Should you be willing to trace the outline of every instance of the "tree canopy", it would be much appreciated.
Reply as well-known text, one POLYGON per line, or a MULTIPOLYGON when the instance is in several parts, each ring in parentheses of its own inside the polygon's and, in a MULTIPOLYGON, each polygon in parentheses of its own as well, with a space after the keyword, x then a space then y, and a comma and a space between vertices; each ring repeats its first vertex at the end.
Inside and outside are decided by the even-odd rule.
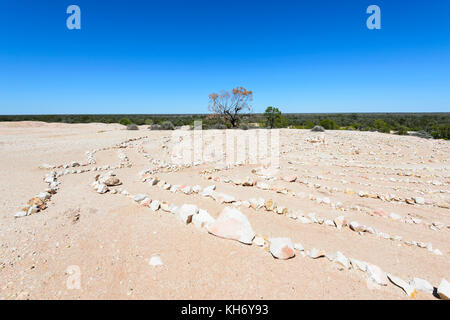
POLYGON ((230 123, 233 128, 238 127, 241 120, 241 111, 251 111, 251 103, 253 99, 253 92, 242 87, 238 87, 233 89, 232 89, 231 93, 227 91, 222 91, 218 94, 219 93, 213 93, 209 95, 209 104, 208 108, 210 112, 214 115, 222 119, 226 122, 230 123))

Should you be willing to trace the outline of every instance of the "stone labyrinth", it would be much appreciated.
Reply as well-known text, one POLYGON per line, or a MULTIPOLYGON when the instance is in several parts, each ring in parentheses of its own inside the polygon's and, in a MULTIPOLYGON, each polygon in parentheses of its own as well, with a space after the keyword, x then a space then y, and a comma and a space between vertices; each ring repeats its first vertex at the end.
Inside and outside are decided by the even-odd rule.
MULTIPOLYGON (((157 211, 165 212, 190 228, 205 232, 205 237, 217 236, 227 241, 234 240, 258 250, 265 250, 271 259, 324 259, 342 272, 355 271, 367 280, 368 286, 388 286, 393 290, 400 290, 413 299, 419 290, 440 299, 447 299, 450 295, 449 273, 436 274, 440 282, 433 282, 421 274, 406 277, 384 269, 368 259, 347 255, 346 250, 352 247, 364 248, 374 241, 385 246, 395 245, 412 256, 426 253, 433 263, 437 261, 444 266, 443 270, 450 270, 449 255, 450 241, 450 177, 449 166, 450 144, 446 141, 357 132, 334 132, 316 133, 303 130, 282 130, 280 134, 280 152, 279 167, 274 167, 262 158, 258 164, 238 163, 231 165, 219 165, 213 161, 201 161, 181 164, 172 162, 171 153, 174 146, 170 132, 164 134, 162 139, 154 139, 150 134, 144 137, 132 138, 115 145, 86 151, 86 159, 71 159, 65 164, 42 164, 43 179, 47 187, 21 207, 14 217, 26 219, 30 215, 46 210, 53 195, 58 193, 66 175, 79 174, 86 176, 86 183, 101 196, 110 193, 148 209, 150 214, 157 211), (254 228, 252 221, 257 215, 265 219, 270 216, 289 221, 296 238, 270 232, 270 225, 263 231, 254 228), (130 156, 142 158, 147 167, 137 167, 141 193, 130 194, 121 177, 121 169, 134 167, 130 156), (329 252, 318 246, 305 246, 303 240, 310 244, 309 231, 315 234, 323 232, 326 242, 332 242, 339 237, 357 236, 356 240, 348 241, 339 251, 329 252), (117 151, 117 163, 98 164, 96 158, 104 151, 117 151), (198 206, 199 197, 213 203, 214 213, 198 206), (184 194, 190 200, 185 203, 171 203, 174 193, 184 194), (152 196, 157 188, 167 196, 163 198, 152 196), (295 227, 305 225, 307 231, 295 232, 295 227), (200 178, 203 183, 192 183, 200 178)), ((153 265, 163 264, 162 258, 155 256, 149 261, 153 265)), ((215 140, 205 138, 202 143, 208 148, 215 140)), ((407 270, 410 263, 406 257, 400 264, 407 270)), ((218 136, 225 131, 217 131, 218 136)))

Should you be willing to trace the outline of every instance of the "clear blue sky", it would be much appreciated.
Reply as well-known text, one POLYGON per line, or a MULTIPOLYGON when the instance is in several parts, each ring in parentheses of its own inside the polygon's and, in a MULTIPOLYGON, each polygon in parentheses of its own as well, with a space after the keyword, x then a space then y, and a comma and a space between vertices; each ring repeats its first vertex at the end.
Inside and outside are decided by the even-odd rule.
POLYGON ((59 0, 0 0, 0 114, 111 113, 207 113, 208 93, 241 86, 254 91, 253 112, 263 112, 268 105, 278 106, 283 112, 450 112, 450 0, 369 0, 248 1, 240 0, 177 1, 59 0), (366 7, 376 3, 381 9, 382 30, 368 30, 366 26, 366 7), (75 3, 81 7, 81 30, 67 30, 66 25, 66 7, 75 3))

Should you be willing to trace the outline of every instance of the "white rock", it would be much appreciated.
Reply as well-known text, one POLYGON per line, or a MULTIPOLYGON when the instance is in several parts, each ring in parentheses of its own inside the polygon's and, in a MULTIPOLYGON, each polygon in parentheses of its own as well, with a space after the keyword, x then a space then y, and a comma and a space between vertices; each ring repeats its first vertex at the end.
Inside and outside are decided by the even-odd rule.
POLYGON ((335 218, 334 221, 333 221, 338 230, 341 230, 342 226, 344 226, 345 222, 345 217, 343 216, 339 216, 335 218))
POLYGON ((161 202, 160 208, 164 211, 169 212, 170 212, 170 206, 168 202, 161 202))
POLYGON ((216 191, 214 191, 216 187, 215 185, 210 185, 212 186, 205 187, 201 193, 202 196, 207 197, 212 197, 215 192, 216 191))
POLYGON ((443 278, 438 288, 437 289, 437 293, 441 299, 449 300, 450 298, 450 284, 447 280, 443 278))
POLYGON ((400 220, 401 218, 401 216, 395 213, 390 213, 389 217, 393 220, 400 220))
POLYGON ((293 245, 291 239, 287 238, 271 238, 270 241, 270 251, 273 256, 278 259, 283 259, 283 260, 291 258, 295 256, 295 253, 293 245))
POLYGON ((263 182, 259 182, 259 181, 256 183, 256 187, 263 190, 267 190, 271 188, 270 187, 267 183, 263 182))
POLYGON ((332 226, 335 227, 335 225, 333 221, 328 219, 324 221, 324 224, 328 226, 332 226))
POLYGON ((190 195, 188 194, 191 194, 191 188, 190 186, 186 186, 180 189, 183 193, 190 195))
POLYGON ((221 203, 231 203, 235 201, 235 198, 233 196, 221 193, 216 193, 216 195, 215 200, 221 203))
POLYGON ((434 290, 434 287, 427 281, 426 280, 414 277, 410 282, 410 285, 416 289, 427 293, 432 294, 434 290))
POLYGON ((28 209, 27 214, 28 215, 30 215, 38 212, 39 210, 39 208, 38 207, 34 205, 35 206, 32 206, 28 209))
POLYGON ((39 198, 44 201, 48 199, 50 199, 51 195, 51 194, 47 192, 44 192, 40 193, 36 196, 39 198))
POLYGON ((322 257, 326 256, 325 255, 325 253, 321 250, 319 250, 315 248, 311 249, 311 251, 307 251, 307 254, 310 258, 315 259, 322 257))
POLYGON ((425 202, 424 198, 420 197, 415 197, 412 199, 416 202, 414 203, 420 204, 424 204, 425 202))
POLYGON ((160 207, 160 201, 156 200, 153 200, 150 204, 150 206, 148 206, 152 209, 150 210, 157 211, 160 207))
POLYGON ((260 197, 261 198, 256 199, 257 206, 256 208, 258 209, 263 207, 265 203, 265 200, 264 199, 260 197))
POLYGON ((246 244, 251 244, 255 234, 246 216, 237 209, 232 207, 225 207, 220 214, 213 224, 207 226, 207 230, 212 234, 223 238, 235 240, 239 241, 246 244))
POLYGON ((250 206, 250 202, 246 200, 242 201, 241 203, 244 207, 249 208, 250 206))
POLYGON ((147 195, 143 194, 139 194, 134 196, 133 195, 132 199, 137 202, 140 202, 146 198, 148 198, 147 195))
POLYGON ((298 242, 294 244, 294 249, 300 251, 304 251, 304 248, 301 243, 298 242))
POLYGON ((364 262, 354 259, 350 258, 350 261, 352 265, 355 269, 358 269, 364 272, 368 271, 367 270, 367 264, 364 262))
POLYGON ((196 185, 192 187, 192 191, 195 193, 199 193, 202 189, 201 186, 197 185, 196 185))
POLYGON ((348 258, 343 255, 340 251, 337 251, 334 256, 333 258, 334 262, 343 266, 344 268, 349 269, 350 269, 350 262, 348 258))
POLYGON ((255 246, 260 246, 260 247, 264 246, 265 242, 265 241, 262 237, 256 236, 253 241, 253 244, 257 245, 255 246))
POLYGON ((188 224, 192 221, 192 217, 196 214, 198 213, 198 207, 192 204, 183 204, 178 211, 178 216, 181 220, 183 223, 188 224))
POLYGON ((163 265, 162 259, 161 259, 159 255, 155 255, 150 258, 149 263, 151 266, 155 266, 154 267, 163 265))
POLYGON ((306 224, 310 224, 311 222, 312 221, 305 217, 298 217, 297 220, 301 223, 306 224))
POLYGON ((14 215, 16 218, 23 217, 27 215, 27 212, 23 211, 20 211, 18 212, 14 215))
POLYGON ((169 209, 172 214, 178 215, 178 213, 180 209, 178 206, 174 205, 170 205, 169 209))
POLYGON ((435 255, 443 255, 441 251, 438 249, 434 249, 433 252, 435 255))
POLYGON ((351 222, 350 222, 349 226, 351 230, 356 231, 358 231, 359 225, 360 227, 359 223, 355 222, 357 221, 353 221, 351 222))
POLYGON ((388 281, 386 273, 379 268, 378 266, 370 264, 368 264, 367 267, 367 272, 369 276, 369 279, 380 285, 385 286, 387 285, 387 281, 388 281))
POLYGON ((417 290, 412 286, 403 280, 391 274, 387 274, 387 276, 392 283, 401 288, 402 288, 409 297, 412 298, 417 294, 417 290))
POLYGON ((199 228, 203 228, 210 224, 214 223, 215 219, 205 210, 201 209, 199 209, 198 214, 193 215, 192 219, 192 223, 197 227, 199 228))
POLYGON ((99 184, 97 190, 97 192, 101 194, 105 193, 109 190, 107 186, 104 184, 99 184))

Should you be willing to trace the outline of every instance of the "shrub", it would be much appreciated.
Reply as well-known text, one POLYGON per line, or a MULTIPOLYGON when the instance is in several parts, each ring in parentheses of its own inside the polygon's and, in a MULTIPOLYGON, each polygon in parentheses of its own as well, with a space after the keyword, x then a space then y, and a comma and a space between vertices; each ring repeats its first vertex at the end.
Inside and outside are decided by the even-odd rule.
POLYGON ((138 126, 135 124, 131 124, 127 125, 127 130, 139 130, 138 126))
POLYGON ((408 128, 404 126, 399 126, 397 129, 396 134, 399 135, 407 135, 408 133, 408 128))
POLYGON ((314 126, 311 130, 311 131, 316 132, 323 132, 326 130, 321 126, 318 125, 314 126))
POLYGON ((304 126, 306 129, 312 129, 315 125, 315 123, 309 120, 307 121, 306 122, 304 126))
POLYGON ((148 129, 153 130, 162 130, 161 125, 157 124, 153 124, 149 126, 148 129))
POLYGON ((119 123, 126 126, 127 125, 131 124, 131 123, 130 119, 126 118, 123 118, 119 120, 119 123))
POLYGON ((414 132, 409 135, 414 136, 421 138, 430 139, 434 138, 427 132, 422 130, 420 131, 414 132))
POLYGON ((248 130, 249 128, 250 127, 246 124, 241 124, 240 127, 240 129, 244 130, 248 130))
POLYGON ((373 125, 376 130, 376 131, 384 133, 390 133, 390 128, 388 124, 384 121, 380 119, 378 119, 374 121, 374 125, 373 125))
POLYGON ((220 123, 215 123, 217 124, 214 124, 210 127, 213 129, 225 129, 228 127, 224 124, 220 123))
POLYGON ((441 125, 436 125, 432 128, 431 135, 433 138, 438 139, 449 139, 450 137, 450 124, 439 124, 441 125))
POLYGON ((337 125, 334 121, 327 118, 320 121, 320 127, 321 125, 324 129, 331 130, 336 130, 340 129, 339 125, 337 125))
POLYGON ((162 122, 160 126, 162 128, 159 130, 174 130, 174 126, 171 121, 166 121, 162 122))

